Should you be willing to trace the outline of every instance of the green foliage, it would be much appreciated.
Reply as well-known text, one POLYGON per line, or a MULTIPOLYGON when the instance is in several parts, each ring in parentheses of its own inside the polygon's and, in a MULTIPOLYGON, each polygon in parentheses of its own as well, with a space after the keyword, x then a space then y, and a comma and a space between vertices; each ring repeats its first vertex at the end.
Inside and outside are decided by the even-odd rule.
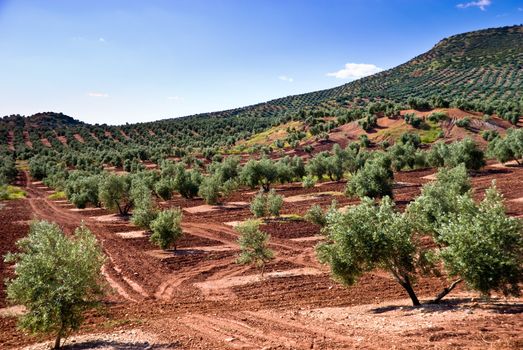
POLYGON ((283 196, 277 194, 274 190, 271 190, 267 193, 261 191, 253 198, 250 205, 250 209, 254 216, 258 218, 268 216, 268 215, 275 216, 279 216, 281 208, 283 204, 283 196))
POLYGON ((272 216, 276 217, 280 216, 281 207, 283 206, 283 197, 282 195, 278 195, 274 190, 271 190, 267 195, 267 212, 272 216))
POLYGON ((316 185, 316 181, 313 176, 309 175, 305 176, 303 178, 302 184, 303 188, 309 189, 314 187, 316 185))
POLYGON ((204 177, 200 185, 199 190, 199 196, 203 198, 207 204, 213 205, 217 203, 220 196, 220 189, 221 185, 219 175, 215 175, 211 176, 204 177))
POLYGON ((488 150, 488 155, 495 157, 499 162, 503 163, 514 160, 520 165, 523 158, 523 129, 512 129, 507 130, 507 134, 505 138, 495 138, 489 143, 488 150))
POLYGON ((174 178, 173 184, 175 189, 185 198, 192 198, 198 194, 199 186, 202 180, 202 177, 200 172, 194 169, 190 171, 186 170, 183 164, 176 164, 176 174, 174 178))
POLYGON ((15 186, 7 185, 0 185, 0 200, 13 200, 25 198, 26 194, 26 192, 20 188, 15 186))
POLYGON ((446 166, 449 167, 455 167, 463 163, 467 169, 479 170, 483 166, 485 165, 484 155, 483 151, 479 148, 473 140, 467 138, 461 141, 452 143, 453 144, 448 145, 442 142, 439 142, 433 145, 427 156, 427 161, 431 166, 436 167, 446 166))
POLYGON ((259 218, 260 217, 265 217, 267 214, 267 197, 261 190, 253 199, 250 204, 250 209, 254 216, 259 218))
POLYGON ((441 223, 447 220, 449 215, 457 210, 456 202, 458 197, 466 193, 470 190, 471 186, 465 166, 462 164, 454 168, 441 168, 436 175, 436 181, 424 185, 420 196, 410 203, 406 211, 411 221, 419 232, 431 233, 434 234, 437 227, 441 226, 441 223))
POLYGON ((150 237, 151 242, 158 245, 162 249, 166 249, 173 245, 176 251, 176 243, 183 233, 181 226, 182 216, 181 209, 177 208, 175 209, 165 210, 158 213, 157 217, 151 222, 150 226, 152 233, 150 237))
POLYGON ((99 187, 101 182, 103 181, 102 176, 98 175, 91 175, 87 173, 79 171, 72 171, 70 174, 66 182, 64 191, 70 202, 78 208, 84 208, 89 204, 99 207, 101 203, 99 197, 99 187))
POLYGON ((485 130, 481 132, 481 135, 484 140, 489 142, 499 137, 499 133, 495 130, 485 130))
POLYGON ((171 178, 162 177, 162 178, 157 181, 154 186, 155 192, 160 198, 164 200, 168 200, 172 198, 172 196, 174 189, 174 183, 171 178))
POLYGON ((278 177, 278 170, 276 165, 272 160, 265 158, 260 159, 262 160, 249 160, 244 166, 241 171, 240 176, 242 183, 254 189, 257 186, 261 186, 265 192, 270 189, 270 185, 276 181, 278 177))
POLYGON ((423 121, 422 119, 418 117, 413 113, 408 113, 404 115, 404 119, 407 124, 411 125, 415 128, 419 128, 421 125, 423 121))
POLYGON ((95 238, 88 229, 83 226, 77 229, 72 238, 66 237, 56 224, 41 221, 31 223, 29 235, 16 243, 20 252, 7 255, 6 262, 15 262, 15 278, 7 281, 7 296, 11 303, 24 305, 28 310, 19 318, 19 326, 33 333, 53 333, 56 337, 55 345, 60 346, 60 339, 67 336, 70 331, 78 329, 82 322, 82 315, 86 310, 95 306, 102 293, 102 280, 101 269, 105 258, 95 238))
POLYGON ((62 200, 67 199, 66 193, 62 191, 58 191, 48 196, 49 199, 54 200, 62 200))
POLYGON ((448 117, 447 113, 443 112, 433 112, 428 116, 428 120, 436 123, 447 119, 448 117))
POLYGON ((521 261, 523 254, 523 225, 519 219, 508 217, 505 213, 501 195, 496 191, 494 186, 486 191, 485 199, 477 205, 470 194, 460 196, 456 202, 456 208, 436 230, 440 240, 446 245, 441 252, 441 256, 450 275, 459 276, 465 280, 469 287, 486 295, 493 291, 501 291, 506 295, 519 296, 520 292, 519 284, 523 281, 523 265, 521 261))
POLYGON ((321 227, 324 227, 327 223, 326 215, 320 205, 313 205, 307 212, 305 216, 305 220, 306 220, 321 227))
POLYGON ((122 175, 108 174, 100 180, 99 189, 99 199, 107 209, 113 210, 117 209, 120 215, 127 215, 131 209, 133 205, 131 194, 131 177, 128 175, 122 175))
POLYGON ((466 118, 459 119, 456 121, 456 125, 459 127, 464 128, 468 128, 470 126, 470 122, 471 123, 469 118, 465 117, 466 118))
POLYGON ((146 179, 138 177, 132 180, 131 191, 131 196, 133 201, 134 207, 132 214, 131 221, 133 224, 146 229, 150 229, 152 221, 154 221, 158 215, 158 211, 155 206, 152 198, 151 191, 147 184, 146 179))
POLYGON ((357 196, 361 198, 364 197, 375 197, 392 196, 392 189, 393 173, 391 169, 391 162, 390 158, 382 154, 377 154, 374 158, 368 160, 360 170, 348 180, 345 192, 347 196, 352 197, 357 196))
MULTIPOLYGON (((368 198, 363 198, 361 204, 349 207, 344 214, 334 210, 327 215, 327 223, 324 229, 327 235, 328 241, 319 245, 317 251, 320 261, 329 265, 335 278, 341 282, 350 285, 354 284, 361 275, 377 268, 383 269, 390 272, 395 278, 409 293, 413 292, 410 284, 416 269, 416 246, 412 239, 413 229, 403 214, 395 211, 393 201, 388 197, 384 197, 379 205, 375 205, 374 201, 368 198)), ((411 295, 414 305, 420 304, 415 295, 411 295)))
POLYGON ((16 165, 14 160, 10 157, 4 156, 0 156, 0 185, 4 185, 8 184, 14 180, 15 180, 17 173, 16 165))
POLYGON ((270 237, 267 233, 261 231, 259 228, 260 223, 256 220, 248 220, 236 227, 236 231, 240 234, 238 241, 240 248, 240 253, 236 261, 238 264, 253 264, 262 270, 261 274, 263 276, 265 264, 273 258, 274 254, 268 246, 268 244, 270 237))

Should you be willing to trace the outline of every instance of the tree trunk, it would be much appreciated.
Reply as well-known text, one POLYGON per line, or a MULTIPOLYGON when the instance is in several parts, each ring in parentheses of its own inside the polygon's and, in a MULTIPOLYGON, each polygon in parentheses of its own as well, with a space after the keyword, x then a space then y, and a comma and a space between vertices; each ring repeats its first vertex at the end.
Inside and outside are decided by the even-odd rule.
POLYGON ((60 330, 57 335, 55 339, 54 349, 60 349, 61 345, 62 330, 60 330))
POLYGON ((442 298, 446 296, 449 293, 461 282, 462 282, 462 279, 460 278, 452 283, 449 287, 444 288, 444 290, 440 293, 438 294, 434 300, 430 301, 431 304, 435 304, 440 302, 442 298))
POLYGON ((413 305, 414 306, 418 306, 421 304, 420 303, 412 286, 410 282, 410 280, 408 276, 404 276, 403 281, 399 281, 400 284, 407 292, 412 301, 413 305))

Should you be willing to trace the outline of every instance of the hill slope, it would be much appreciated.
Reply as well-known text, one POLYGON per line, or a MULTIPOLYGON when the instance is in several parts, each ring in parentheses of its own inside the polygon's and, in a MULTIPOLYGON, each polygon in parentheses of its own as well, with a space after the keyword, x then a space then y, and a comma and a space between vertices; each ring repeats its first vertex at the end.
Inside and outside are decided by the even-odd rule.
POLYGON ((30 155, 41 149, 72 147, 79 150, 88 147, 116 150, 124 146, 160 147, 167 152, 174 147, 203 147, 230 145, 281 122, 295 117, 299 111, 328 110, 329 114, 338 116, 353 108, 364 106, 370 101, 393 101, 405 106, 409 98, 430 98, 436 95, 451 102, 463 98, 469 101, 493 105, 489 114, 504 111, 519 111, 523 93, 523 25, 476 31, 457 35, 442 40, 429 51, 397 67, 335 88, 276 99, 268 102, 236 109, 172 119, 114 127, 105 125, 87 125, 61 114, 43 113, 26 118, 19 116, 4 117, 0 122, 0 148, 30 155))

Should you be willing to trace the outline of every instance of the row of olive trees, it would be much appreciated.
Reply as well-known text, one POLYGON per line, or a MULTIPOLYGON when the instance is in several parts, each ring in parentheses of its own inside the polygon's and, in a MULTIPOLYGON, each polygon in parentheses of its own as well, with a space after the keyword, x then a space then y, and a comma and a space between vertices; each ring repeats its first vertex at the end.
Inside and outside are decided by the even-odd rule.
POLYGON ((363 273, 379 268, 388 271, 407 292, 414 305, 420 304, 413 286, 417 276, 427 274, 441 275, 443 269, 448 276, 457 278, 430 302, 438 302, 463 280, 471 288, 487 295, 492 291, 500 291, 507 295, 519 295, 523 272, 521 260, 523 253, 522 223, 519 219, 508 217, 505 213, 502 197, 497 191, 494 185, 486 191, 485 198, 479 203, 474 201, 466 169, 462 164, 452 169, 444 168, 439 171, 435 182, 424 185, 420 196, 411 203, 403 213, 396 209, 390 197, 386 196, 378 203, 367 197, 363 198, 361 204, 349 207, 343 214, 332 208, 325 213, 318 207, 314 207, 306 214, 309 220, 322 226, 327 241, 317 246, 319 260, 329 265, 335 278, 346 284, 354 284, 363 273), (433 239, 435 245, 420 244, 420 240, 428 235, 433 239))

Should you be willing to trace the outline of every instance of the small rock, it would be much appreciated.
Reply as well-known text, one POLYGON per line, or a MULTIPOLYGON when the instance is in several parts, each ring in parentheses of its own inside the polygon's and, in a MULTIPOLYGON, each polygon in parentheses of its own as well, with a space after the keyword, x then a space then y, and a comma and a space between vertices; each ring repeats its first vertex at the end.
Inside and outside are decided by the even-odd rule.
POLYGON ((228 342, 232 342, 237 339, 234 337, 229 337, 224 339, 226 340, 224 341, 228 342))

